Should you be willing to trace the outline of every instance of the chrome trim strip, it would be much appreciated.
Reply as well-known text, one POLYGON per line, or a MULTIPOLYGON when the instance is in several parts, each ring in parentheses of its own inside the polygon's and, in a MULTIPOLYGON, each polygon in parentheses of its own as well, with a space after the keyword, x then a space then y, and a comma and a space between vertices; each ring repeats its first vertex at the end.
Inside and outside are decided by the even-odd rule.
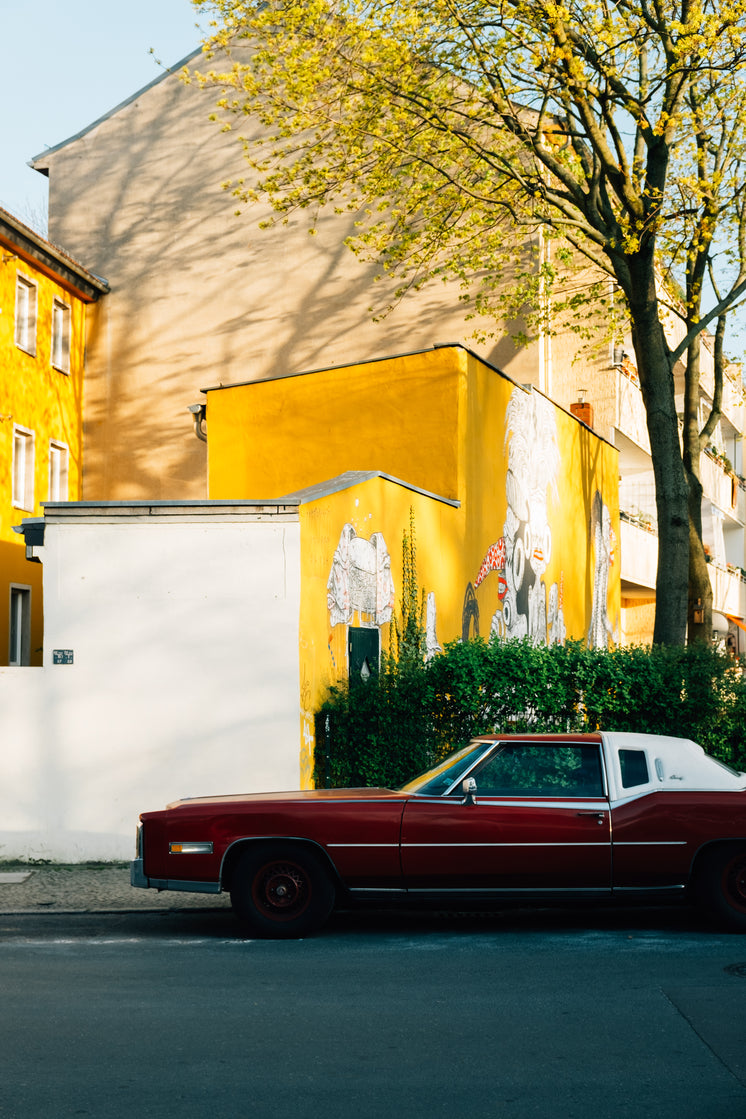
POLYGON ((407 895, 407 889, 400 887, 396 888, 374 887, 349 887, 349 892, 353 893, 386 894, 396 894, 402 896, 407 895))
POLYGON ((681 840, 672 840, 668 841, 614 841, 614 846, 618 848, 622 846, 659 846, 678 845, 687 846, 687 841, 681 840))
MULTIPOLYGON (((554 800, 550 798, 539 800, 508 798, 498 798, 480 795, 478 788, 476 794, 477 806, 484 805, 509 808, 514 807, 530 808, 580 810, 595 810, 607 812, 611 809, 608 800, 602 797, 572 800, 554 800)), ((430 803, 443 804, 444 800, 455 805, 462 803, 458 798, 429 797, 413 794, 412 799, 418 803, 430 803)))
POLYGON ((625 892, 632 893, 650 893, 658 894, 664 892, 684 891, 687 888, 686 883, 666 886, 648 886, 644 887, 640 886, 625 887, 617 886, 613 886, 613 893, 619 893, 625 892))
POLYGON ((607 896, 611 894, 611 886, 590 888, 586 887, 565 887, 555 888, 539 886, 522 888, 512 887, 500 887, 444 888, 432 886, 428 887, 408 888, 406 892, 410 894, 423 893, 437 895, 446 894, 450 895, 457 894, 467 895, 474 894, 519 895, 534 895, 540 900, 541 896, 569 894, 576 895, 602 895, 607 896))
POLYGON ((329 843, 324 845, 327 848, 381 848, 390 849, 388 848, 399 849, 399 843, 329 843))
POLYGON ((526 843, 496 843, 492 842, 472 843, 402 843, 402 848, 483 848, 487 847, 494 848, 533 848, 538 847, 543 848, 576 847, 611 847, 611 839, 604 842, 568 842, 558 843, 549 841, 526 843))

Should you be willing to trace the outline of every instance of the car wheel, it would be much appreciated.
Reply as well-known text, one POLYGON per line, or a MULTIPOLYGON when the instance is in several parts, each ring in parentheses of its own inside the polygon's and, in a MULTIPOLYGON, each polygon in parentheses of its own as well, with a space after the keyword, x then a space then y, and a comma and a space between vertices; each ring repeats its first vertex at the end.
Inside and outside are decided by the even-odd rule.
POLYGON ((239 919, 256 935, 268 938, 285 938, 302 937, 319 929, 329 917, 335 901, 335 889, 329 873, 318 856, 311 850, 292 844, 277 843, 247 847, 236 866, 230 893, 233 909, 239 919))
POLYGON ((718 845, 704 854, 698 874, 698 900, 713 914, 731 928, 746 933, 746 845, 739 843, 718 845))

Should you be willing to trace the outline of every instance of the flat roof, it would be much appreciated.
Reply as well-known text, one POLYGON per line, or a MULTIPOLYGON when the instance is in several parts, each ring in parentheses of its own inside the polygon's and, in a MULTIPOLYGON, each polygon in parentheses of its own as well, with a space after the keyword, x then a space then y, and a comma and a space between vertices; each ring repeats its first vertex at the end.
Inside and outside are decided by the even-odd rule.
POLYGON ((565 407, 533 385, 515 381, 512 377, 461 342, 436 343, 429 347, 371 358, 301 371, 265 375, 254 379, 226 384, 222 383, 198 390, 205 394, 216 391, 232 389, 312 375, 320 373, 346 369, 416 356, 442 349, 460 349, 490 370, 525 392, 534 392, 548 400, 552 405, 569 416, 577 423, 591 432, 595 438, 618 450, 612 443, 586 424, 565 407))

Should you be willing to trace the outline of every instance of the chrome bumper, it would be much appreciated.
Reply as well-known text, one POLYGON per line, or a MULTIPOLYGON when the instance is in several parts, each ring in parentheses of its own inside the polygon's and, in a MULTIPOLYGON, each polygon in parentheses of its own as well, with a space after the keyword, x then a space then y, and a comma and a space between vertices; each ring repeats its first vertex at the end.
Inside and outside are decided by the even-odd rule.
POLYGON ((149 878, 144 873, 142 857, 138 857, 130 863, 130 882, 133 887, 144 888, 153 888, 159 891, 169 890, 173 891, 217 894, 221 892, 220 882, 208 882, 149 878))
POLYGON ((130 865, 130 882, 133 887, 148 888, 152 885, 150 879, 145 876, 143 868, 143 859, 140 857, 132 861, 130 865))

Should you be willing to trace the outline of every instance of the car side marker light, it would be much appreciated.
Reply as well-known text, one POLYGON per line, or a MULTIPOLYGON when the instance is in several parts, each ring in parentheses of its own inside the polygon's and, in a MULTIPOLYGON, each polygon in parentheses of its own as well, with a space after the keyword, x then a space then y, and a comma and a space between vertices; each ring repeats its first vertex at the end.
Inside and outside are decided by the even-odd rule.
POLYGON ((169 854, 213 854, 213 842, 191 841, 183 842, 169 842, 169 854))

